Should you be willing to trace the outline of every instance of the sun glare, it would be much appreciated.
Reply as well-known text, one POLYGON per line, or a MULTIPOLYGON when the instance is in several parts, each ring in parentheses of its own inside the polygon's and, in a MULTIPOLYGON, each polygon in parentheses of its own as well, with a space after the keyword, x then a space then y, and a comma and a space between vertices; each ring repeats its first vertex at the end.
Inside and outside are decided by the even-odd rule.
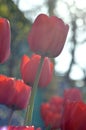
POLYGON ((82 9, 86 8, 86 0, 75 0, 76 6, 81 9, 82 9))
POLYGON ((19 8, 24 11, 27 10, 31 10, 35 8, 37 6, 42 5, 44 0, 20 0, 19 8))

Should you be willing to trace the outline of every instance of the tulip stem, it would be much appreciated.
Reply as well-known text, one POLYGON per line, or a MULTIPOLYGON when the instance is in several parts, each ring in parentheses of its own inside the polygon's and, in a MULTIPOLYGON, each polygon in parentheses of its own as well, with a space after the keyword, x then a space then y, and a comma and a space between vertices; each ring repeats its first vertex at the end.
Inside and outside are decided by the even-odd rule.
POLYGON ((28 107, 27 108, 25 119, 24 121, 24 125, 32 125, 31 122, 32 124, 32 119, 34 106, 34 102, 36 94, 39 81, 40 75, 41 72, 44 59, 43 55, 40 60, 40 61, 37 73, 36 74, 35 80, 33 86, 31 93, 31 95, 28 107))
POLYGON ((11 109, 10 112, 8 120, 8 125, 10 125, 12 120, 12 118, 14 111, 15 110, 11 109))

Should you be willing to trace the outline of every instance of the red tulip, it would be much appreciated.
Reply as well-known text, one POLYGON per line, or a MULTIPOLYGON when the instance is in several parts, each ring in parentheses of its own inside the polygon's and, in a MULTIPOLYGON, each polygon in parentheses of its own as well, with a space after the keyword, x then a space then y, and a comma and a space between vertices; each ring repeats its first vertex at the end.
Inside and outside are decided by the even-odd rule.
POLYGON ((52 109, 55 108, 54 111, 60 113, 62 113, 63 105, 63 98, 59 96, 53 96, 50 100, 49 102, 52 109))
POLYGON ((8 20, 4 18, 0 18, 0 63, 2 63, 6 61, 9 57, 10 53, 10 45, 11 35, 10 28, 10 24, 8 20))
POLYGON ((0 103, 6 105, 10 107, 14 107, 16 109, 23 109, 27 107, 31 92, 31 89, 28 85, 24 84, 25 83, 21 80, 17 80, 13 78, 2 75, 0 75, 0 103))
POLYGON ((62 113, 63 103, 63 99, 61 97, 55 96, 53 97, 52 97, 48 103, 42 103, 41 108, 41 115, 46 127, 50 126, 51 128, 51 130, 55 130, 59 128, 60 128, 61 124, 62 113))
MULTIPOLYGON (((39 64, 41 56, 37 55, 34 54, 31 58, 31 60, 28 56, 24 55, 22 58, 21 65, 21 71, 22 79, 26 82, 24 83, 28 83, 32 85, 33 85, 35 78, 36 74, 39 64)), ((41 73, 39 81, 39 86, 43 87, 47 86, 50 82, 52 78, 53 70, 53 65, 50 61, 48 57, 47 56, 44 60, 44 63, 43 64, 41 73)))
POLYGON ((14 82, 13 78, 8 78, 7 76, 1 75, 0 76, 0 103, 3 104, 7 105, 12 104, 12 100, 14 96, 15 91, 16 91, 14 87, 14 82), (10 97, 10 98, 9 99, 9 97, 10 97))
POLYGON ((54 57, 58 56, 61 52, 63 48, 64 44, 66 40, 67 35, 69 28, 69 26, 64 24, 64 23, 61 19, 54 16, 48 17, 48 16, 44 14, 40 14, 36 19, 33 24, 32 27, 32 28, 28 36, 28 40, 29 44, 31 50, 36 53, 41 55, 50 57, 54 57))
POLYGON ((70 89, 65 89, 64 94, 64 102, 68 101, 66 100, 73 101, 82 101, 82 95, 81 91, 77 88, 68 88, 70 89))
POLYGON ((36 128, 33 126, 2 126, 1 125, 0 130, 41 130, 41 128, 36 128))
POLYGON ((21 80, 15 80, 14 86, 16 89, 16 93, 13 100, 14 102, 14 104, 17 108, 22 109, 26 108, 28 104, 30 98, 31 92, 31 87, 27 85, 21 80))
POLYGON ((69 102, 71 101, 67 102, 64 108, 64 110, 62 120, 62 126, 61 130, 86 130, 86 104, 82 102, 69 102))

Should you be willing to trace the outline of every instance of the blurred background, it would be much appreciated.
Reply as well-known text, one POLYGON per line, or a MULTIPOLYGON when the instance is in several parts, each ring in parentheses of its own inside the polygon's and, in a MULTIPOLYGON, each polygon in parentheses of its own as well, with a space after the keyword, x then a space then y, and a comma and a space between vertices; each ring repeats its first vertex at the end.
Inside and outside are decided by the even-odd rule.
MULTIPOLYGON (((54 15, 61 18, 65 21, 65 23, 69 24, 70 28, 66 42, 65 46, 61 54, 57 58, 53 59, 51 59, 55 66, 54 68, 54 72, 52 81, 50 85, 45 89, 39 89, 37 95, 35 104, 34 117, 33 122, 37 127, 39 124, 38 120, 40 119, 40 116, 37 117, 38 112, 40 105, 41 101, 47 101, 53 95, 62 95, 65 88, 69 88, 76 87, 80 89, 83 93, 83 99, 85 102, 86 98, 86 1, 84 0, 0 0, 0 17, 4 17, 10 20, 11 26, 12 37, 11 38, 11 55, 9 59, 6 63, 2 64, 0 64, 0 72, 1 74, 5 74, 9 76, 12 76, 17 78, 21 78, 20 71, 20 64, 21 58, 23 54, 27 54, 29 57, 32 53, 29 48, 27 41, 27 37, 30 29, 35 19, 40 13, 44 13, 50 16, 54 15), (36 121, 37 118, 37 123, 36 121)), ((15 118, 17 114, 20 119, 19 118, 19 122, 16 122, 16 124, 21 123, 23 119, 24 113, 18 111, 15 115, 15 118)), ((0 125, 4 124, 4 119, 0 118, 0 121, 1 119, 0 125)), ((0 113, 0 117, 2 116, 2 113, 6 116, 1 109, 0 113)), ((3 111, 7 109, 2 106, 1 108, 3 107, 3 111)))

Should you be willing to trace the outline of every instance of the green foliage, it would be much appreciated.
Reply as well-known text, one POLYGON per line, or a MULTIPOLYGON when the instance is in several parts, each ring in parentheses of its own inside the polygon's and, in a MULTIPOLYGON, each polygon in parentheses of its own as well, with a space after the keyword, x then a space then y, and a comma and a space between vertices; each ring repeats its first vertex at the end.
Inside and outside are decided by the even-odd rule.
POLYGON ((0 0, 0 17, 4 17, 8 19, 10 21, 11 27, 11 55, 9 59, 6 63, 3 63, 6 65, 0 65, 0 72, 4 73, 10 76, 14 76, 18 77, 20 75, 19 66, 21 58, 21 56, 25 53, 29 54, 28 53, 29 51, 28 52, 29 48, 27 42, 27 36, 30 28, 31 22, 25 18, 23 13, 19 10, 12 0, 0 0))

